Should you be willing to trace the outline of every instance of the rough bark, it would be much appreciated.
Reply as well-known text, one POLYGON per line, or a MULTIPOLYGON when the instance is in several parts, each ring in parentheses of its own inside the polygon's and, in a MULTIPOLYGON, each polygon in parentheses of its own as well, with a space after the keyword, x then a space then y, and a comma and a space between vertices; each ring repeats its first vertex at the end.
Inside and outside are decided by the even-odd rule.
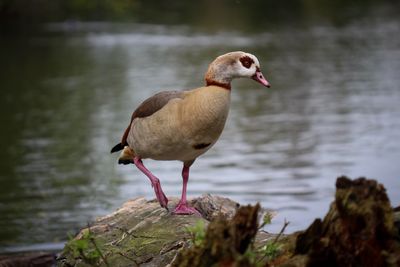
MULTIPOLYGON (((383 186, 375 181, 362 178, 353 181, 345 177, 339 177, 336 184, 337 189, 335 198, 324 220, 316 219, 307 230, 287 235, 270 234, 260 231, 258 224, 260 218, 259 205, 242 207, 228 199, 208 195, 192 200, 192 204, 199 210, 202 216, 173 216, 159 206, 157 202, 140 198, 127 202, 121 209, 110 215, 99 219, 91 226, 82 230, 76 237, 67 244, 58 262, 59 266, 166 266, 174 267, 229 266, 279 266, 294 267, 319 266, 400 266, 399 208, 393 210, 383 186), (208 227, 203 240, 199 244, 193 241, 186 227, 195 225, 199 220, 204 222, 208 227), (80 244, 81 251, 77 250, 77 242, 84 239, 88 244, 80 244), (265 249, 269 243, 275 250, 265 249)), ((173 205, 179 200, 173 199, 173 205)))
POLYGON ((392 209, 384 187, 373 180, 368 180, 364 178, 360 178, 353 181, 345 177, 338 177, 336 184, 337 190, 335 200, 331 205, 330 209, 324 220, 316 219, 306 231, 298 236, 295 253, 308 256, 306 266, 376 266, 400 266, 400 255, 399 232, 395 226, 394 213, 392 209))
MULTIPOLYGON (((240 204, 228 199, 216 196, 206 195, 192 200, 191 204, 199 210, 202 216, 186 215, 178 216, 172 215, 164 209, 155 201, 147 201, 143 198, 138 198, 127 202, 117 211, 107 216, 100 218, 92 225, 82 230, 74 239, 67 243, 62 254, 58 260, 58 266, 140 266, 164 266, 170 263, 176 255, 178 250, 185 246, 188 246, 191 236, 187 228, 195 225, 201 220, 207 225, 209 221, 218 218, 232 218, 240 204), (76 240, 86 240, 87 243, 81 253, 76 247, 76 240), (98 255, 95 251, 100 251, 102 255, 98 255)), ((170 205, 177 205, 178 199, 173 197, 170 205)), ((236 240, 240 246, 242 241, 236 240)))
POLYGON ((250 206, 240 207, 235 215, 231 220, 221 216, 217 217, 208 227, 203 244, 191 247, 182 251, 170 265, 170 267, 190 267, 192 266, 207 267, 215 265, 228 266, 250 266, 252 265, 249 259, 243 256, 246 251, 253 240, 258 230, 258 221, 260 207, 257 203, 256 207, 250 206))
POLYGON ((50 267, 56 265, 56 253, 38 252, 32 252, 30 253, 24 253, 0 255, 0 267, 50 267))

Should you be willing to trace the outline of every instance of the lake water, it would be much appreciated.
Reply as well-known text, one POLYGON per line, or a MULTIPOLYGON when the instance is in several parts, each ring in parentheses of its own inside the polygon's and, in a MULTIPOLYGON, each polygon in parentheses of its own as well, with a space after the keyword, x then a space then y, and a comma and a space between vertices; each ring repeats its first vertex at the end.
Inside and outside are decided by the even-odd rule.
MULTIPOLYGON (((96 217, 110 213, 130 198, 142 196, 152 199, 154 195, 148 179, 133 166, 121 166, 116 163, 116 156, 109 153, 111 147, 118 142, 134 108, 146 98, 161 90, 191 89, 202 85, 204 72, 215 57, 228 51, 243 50, 257 55, 264 73, 272 85, 269 90, 250 80, 237 80, 233 82, 231 110, 224 132, 215 146, 196 161, 191 170, 188 195, 192 197, 207 193, 222 195, 244 204, 260 202, 265 208, 274 209, 279 213, 267 231, 279 231, 284 219, 290 221, 288 232, 303 229, 317 217, 323 217, 334 197, 336 177, 343 175, 374 178, 385 185, 394 206, 400 203, 400 25, 397 17, 378 16, 358 19, 342 26, 318 25, 306 27, 279 27, 265 32, 261 29, 247 34, 240 31, 205 32, 186 26, 164 26, 136 24, 79 23, 49 24, 33 34, 2 39, 0 46, 0 118, 2 123, 0 145, 0 251, 47 248, 61 246, 68 232, 75 232, 96 217)), ((146 164, 161 180, 164 190, 168 196, 179 196, 181 191, 181 162, 159 162, 147 160, 146 164)))

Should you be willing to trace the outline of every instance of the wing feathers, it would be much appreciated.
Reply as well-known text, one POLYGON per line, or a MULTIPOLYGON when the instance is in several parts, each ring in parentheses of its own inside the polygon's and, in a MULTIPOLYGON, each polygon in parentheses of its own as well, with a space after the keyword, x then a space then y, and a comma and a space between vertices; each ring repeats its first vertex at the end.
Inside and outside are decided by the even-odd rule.
POLYGON ((178 98, 183 98, 184 91, 165 91, 158 93, 142 102, 139 106, 133 113, 131 117, 131 120, 129 125, 125 131, 122 137, 121 143, 117 144, 112 148, 111 153, 119 151, 123 149, 127 145, 127 139, 132 123, 135 118, 142 118, 150 116, 156 112, 164 107, 170 100, 178 98))

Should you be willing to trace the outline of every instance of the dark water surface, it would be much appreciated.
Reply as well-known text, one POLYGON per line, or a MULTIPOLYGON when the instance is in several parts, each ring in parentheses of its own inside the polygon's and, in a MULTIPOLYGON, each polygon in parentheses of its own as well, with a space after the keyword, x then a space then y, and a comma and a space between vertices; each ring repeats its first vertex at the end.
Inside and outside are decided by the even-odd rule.
MULTIPOLYGON (((141 196, 153 198, 153 191, 147 178, 132 166, 116 165, 116 156, 108 154, 110 149, 119 139, 129 120, 132 111, 142 100, 161 90, 189 89, 203 85, 203 75, 209 63, 218 55, 229 51, 242 50, 254 53, 259 58, 264 73, 273 86, 268 90, 249 80, 236 80, 233 84, 231 109, 225 130, 218 143, 193 165, 189 187, 189 197, 209 193, 229 197, 241 203, 261 203, 264 207, 277 210, 279 215, 267 230, 278 231, 284 218, 291 222, 287 231, 299 230, 310 224, 315 217, 323 216, 333 198, 335 178, 343 173, 352 177, 366 176, 377 179, 384 184, 394 205, 400 202, 400 25, 397 17, 362 18, 341 26, 283 27, 249 34, 232 31, 208 33, 185 26, 156 26, 137 24, 73 23, 47 25, 43 30, 30 35, 2 39, 0 46, 0 118, 1 122, 0 155, 0 250, 42 247, 49 243, 59 244, 66 239, 66 233, 76 231, 97 216, 108 214, 130 198, 141 196)), ((181 163, 147 161, 147 166, 161 178, 166 195, 181 195, 181 163)))

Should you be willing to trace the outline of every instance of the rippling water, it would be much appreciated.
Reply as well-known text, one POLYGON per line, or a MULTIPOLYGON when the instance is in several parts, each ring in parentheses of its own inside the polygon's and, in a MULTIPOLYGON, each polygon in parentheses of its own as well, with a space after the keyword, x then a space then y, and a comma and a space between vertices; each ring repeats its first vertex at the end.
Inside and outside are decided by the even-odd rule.
MULTIPOLYGON (((278 216, 267 230, 278 231, 284 218, 291 222, 288 231, 303 229, 316 217, 324 216, 333 197, 335 178, 343 174, 353 177, 365 176, 377 179, 385 185, 394 205, 400 202, 399 160, 400 156, 400 26, 397 19, 363 19, 342 27, 323 26, 304 28, 284 28, 248 35, 238 32, 222 32, 215 34, 194 31, 189 27, 168 26, 96 24, 52 24, 33 36, 6 40, 0 44, 1 129, 0 196, 0 248, 18 249, 21 245, 63 242, 68 231, 75 231, 97 216, 109 213, 130 198, 141 196, 153 198, 153 191, 146 177, 132 166, 116 165, 116 155, 109 155, 109 150, 119 139, 129 120, 132 111, 142 100, 161 90, 189 89, 203 85, 203 75, 210 61, 220 54, 234 50, 248 51, 258 56, 264 73, 273 86, 268 90, 249 80, 233 81, 232 104, 226 127, 219 141, 211 150, 196 161, 192 168, 188 194, 192 197, 207 193, 229 197, 241 203, 260 203, 265 207, 278 211, 278 216)), ((147 167, 160 177, 167 195, 181 195, 181 164, 177 162, 158 162, 148 160, 147 167)))

